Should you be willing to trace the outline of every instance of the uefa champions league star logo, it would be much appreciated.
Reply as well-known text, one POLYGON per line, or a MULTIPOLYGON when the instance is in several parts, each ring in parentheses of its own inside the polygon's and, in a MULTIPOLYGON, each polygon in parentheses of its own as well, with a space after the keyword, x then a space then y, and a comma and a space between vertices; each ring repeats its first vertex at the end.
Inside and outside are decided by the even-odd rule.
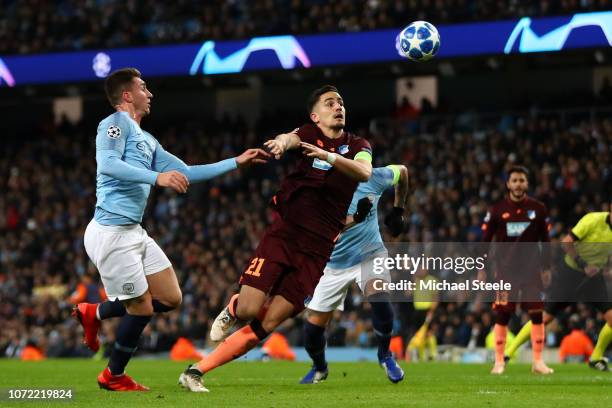
POLYGON ((309 59, 302 47, 295 37, 290 35, 284 36, 261 37, 251 39, 247 46, 224 57, 220 57, 215 50, 215 41, 206 41, 202 46, 194 59, 190 69, 190 75, 196 75, 201 64, 203 74, 211 74, 238 73, 242 71, 249 57, 255 52, 265 50, 269 50, 274 51, 283 69, 292 69, 296 67, 296 59, 299 60, 303 67, 308 68, 312 65, 309 59))
POLYGON ((121 129, 117 126, 111 125, 107 130, 107 136, 112 139, 118 139, 121 135, 121 129))
POLYGON ((610 46, 612 46, 612 11, 608 12, 586 13, 574 15, 569 22, 547 33, 540 36, 531 28, 532 19, 528 17, 522 18, 517 24, 508 39, 504 49, 504 54, 510 54, 520 36, 518 51, 520 53, 554 51, 558 51, 562 50, 571 32, 576 28, 591 26, 595 26, 600 27, 610 46))
POLYGON ((109 55, 100 51, 93 59, 93 63, 92 68, 96 76, 100 78, 104 78, 108 75, 111 70, 111 59, 109 55))
POLYGON ((13 87, 15 85, 15 81, 10 71, 1 58, 0 60, 0 86, 4 83, 6 83, 9 87, 13 87))

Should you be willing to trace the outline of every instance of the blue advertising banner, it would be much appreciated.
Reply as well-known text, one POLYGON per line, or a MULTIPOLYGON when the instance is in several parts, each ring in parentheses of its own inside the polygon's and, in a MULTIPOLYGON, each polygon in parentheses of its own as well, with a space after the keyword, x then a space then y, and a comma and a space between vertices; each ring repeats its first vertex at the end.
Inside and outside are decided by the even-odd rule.
MULTIPOLYGON (((400 29, 363 32, 298 36, 287 35, 255 38, 238 41, 206 41, 201 44, 163 46, 0 57, 0 86, 91 81, 103 78, 113 69, 130 66, 140 69, 146 77, 165 76, 229 74, 260 70, 285 69, 303 69, 343 64, 376 63, 402 60, 395 47, 395 41, 400 29)), ((612 11, 607 12, 583 13, 571 16, 544 18, 523 18, 519 20, 449 25, 438 26, 442 44, 437 58, 541 52, 555 52, 579 48, 612 47, 612 11)))

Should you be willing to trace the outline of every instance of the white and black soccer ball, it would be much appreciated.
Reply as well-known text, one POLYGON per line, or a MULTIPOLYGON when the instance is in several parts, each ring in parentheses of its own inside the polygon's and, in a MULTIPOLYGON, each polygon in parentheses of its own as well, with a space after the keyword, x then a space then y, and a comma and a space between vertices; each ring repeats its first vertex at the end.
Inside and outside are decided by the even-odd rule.
POLYGON ((422 62, 429 60, 435 56, 439 50, 440 46, 440 36, 436 27, 430 23, 423 21, 415 21, 403 29, 396 40, 396 46, 401 55, 413 61, 422 62))

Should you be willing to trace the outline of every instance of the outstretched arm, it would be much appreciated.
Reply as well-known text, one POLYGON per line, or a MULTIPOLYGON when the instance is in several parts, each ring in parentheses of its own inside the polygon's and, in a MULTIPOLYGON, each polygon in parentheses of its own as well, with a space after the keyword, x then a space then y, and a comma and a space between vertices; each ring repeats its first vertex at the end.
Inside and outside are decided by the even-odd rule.
POLYGON ((338 154, 329 152, 311 144, 302 141, 299 145, 304 149, 304 154, 310 157, 316 158, 320 160, 326 161, 340 171, 356 181, 363 182, 368 181, 372 173, 372 164, 371 166, 372 157, 370 153, 363 151, 359 152, 353 159, 348 159, 338 154))
POLYGON ((186 193, 188 188, 189 183, 186 177, 181 173, 177 171, 158 172, 133 166, 122 160, 120 153, 114 150, 98 150, 96 153, 96 158, 98 165, 98 171, 102 174, 112 177, 118 180, 149 184, 158 186, 171 188, 178 193, 186 193))
POLYGON ((198 165, 188 166, 180 159, 167 151, 158 143, 153 163, 153 169, 161 171, 175 170, 184 174, 191 183, 195 183, 211 179, 244 165, 255 163, 266 163, 265 159, 270 155, 260 149, 248 149, 238 157, 226 159, 218 162, 204 165, 198 165))
POLYGON ((122 181, 126 181, 150 184, 151 185, 155 185, 159 173, 151 170, 136 167, 127 163, 121 159, 121 154, 115 150, 96 150, 96 159, 98 166, 98 170, 101 174, 109 176, 122 181))
POLYGON ((273 139, 266 141, 263 145, 273 154, 277 160, 288 150, 295 149, 299 147, 301 139, 296 133, 297 129, 293 132, 278 135, 273 139))

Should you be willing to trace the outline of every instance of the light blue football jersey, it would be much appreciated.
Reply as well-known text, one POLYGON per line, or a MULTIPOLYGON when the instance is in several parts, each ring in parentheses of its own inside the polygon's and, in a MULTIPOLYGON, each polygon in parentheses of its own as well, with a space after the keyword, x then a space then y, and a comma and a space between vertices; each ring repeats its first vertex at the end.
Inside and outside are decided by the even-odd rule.
POLYGON ((165 150, 151 134, 141 129, 139 125, 124 112, 116 112, 100 122, 97 133, 96 146, 97 175, 95 220, 102 225, 123 225, 141 222, 151 187, 156 184, 159 173, 175 170, 185 175, 191 184, 211 179, 237 168, 236 158, 230 158, 209 164, 188 166, 181 160, 165 150))
POLYGON ((369 197, 373 205, 365 220, 353 226, 341 234, 335 246, 327 266, 334 269, 342 269, 349 268, 378 253, 385 253, 386 251, 380 232, 378 220, 378 213, 377 209, 379 200, 384 191, 399 181, 399 170, 395 170, 389 167, 373 168, 371 178, 366 182, 359 184, 349 207, 348 214, 354 214, 357 210, 357 202, 364 197, 369 197))
POLYGON ((96 193, 97 199, 94 219, 102 225, 115 225, 141 223, 143 215, 151 187, 156 181, 158 173, 152 170, 153 157, 158 143, 148 132, 143 131, 137 123, 125 112, 115 112, 100 122, 97 130, 96 145, 97 172, 96 179, 96 193), (122 174, 121 179, 109 175, 118 171, 122 174))

